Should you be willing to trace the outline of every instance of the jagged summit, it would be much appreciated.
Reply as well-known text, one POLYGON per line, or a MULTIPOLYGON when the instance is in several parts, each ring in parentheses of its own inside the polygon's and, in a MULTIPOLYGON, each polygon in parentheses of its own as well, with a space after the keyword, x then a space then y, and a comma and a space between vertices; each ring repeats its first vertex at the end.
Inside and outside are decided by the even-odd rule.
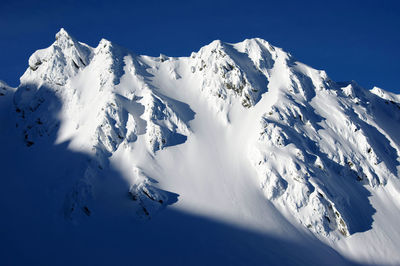
MULTIPOLYGON (((397 243, 400 236, 395 230, 399 216, 397 201, 400 194, 400 96, 377 88, 367 90, 353 82, 336 82, 330 79, 325 71, 315 69, 295 60, 290 54, 260 38, 247 39, 238 43, 227 43, 217 40, 192 53, 190 57, 153 57, 137 55, 104 39, 94 48, 74 39, 62 28, 56 35, 56 41, 49 47, 35 52, 29 59, 29 67, 21 78, 21 83, 13 95, 16 116, 15 140, 25 145, 24 152, 33 155, 49 142, 67 146, 67 150, 82 153, 89 158, 62 170, 75 171, 59 184, 44 172, 39 182, 50 191, 59 191, 54 196, 57 210, 62 209, 61 220, 77 224, 103 220, 110 216, 145 221, 152 219, 162 224, 163 219, 171 219, 168 210, 178 210, 265 234, 273 233, 279 237, 290 237, 296 242, 309 244, 306 262, 316 252, 325 252, 322 243, 327 243, 341 253, 365 262, 375 256, 378 262, 398 262, 397 243)), ((129 224, 122 224, 121 230, 132 230, 129 224)))
POLYGON ((61 28, 56 34, 55 36, 56 40, 60 40, 65 39, 70 40, 68 39, 73 39, 64 28, 61 28))
POLYGON ((69 36, 65 30, 61 29, 56 35, 56 40, 50 47, 36 51, 29 59, 29 67, 25 73, 21 78, 21 84, 25 83, 46 82, 61 86, 65 85, 67 78, 76 74, 78 70, 85 67, 89 62, 92 56, 92 52, 93 48, 91 48, 85 44, 81 44, 73 38, 69 36))

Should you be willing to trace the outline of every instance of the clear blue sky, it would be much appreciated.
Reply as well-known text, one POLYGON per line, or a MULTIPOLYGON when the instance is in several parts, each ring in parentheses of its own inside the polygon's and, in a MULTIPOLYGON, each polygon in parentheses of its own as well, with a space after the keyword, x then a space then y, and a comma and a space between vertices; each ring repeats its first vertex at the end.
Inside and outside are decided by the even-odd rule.
POLYGON ((400 75, 400 1, 345 1, 286 1, 282 0, 268 1, 217 1, 202 0, 192 1, 154 1, 150 0, 134 1, 75 1, 71 0, 59 1, 18 1, 0 0, 0 78, 14 86, 18 85, 19 79, 27 67, 27 60, 35 50, 49 46, 54 40, 54 34, 62 27, 79 40, 93 46, 97 44, 102 37, 127 48, 138 54, 157 55, 161 53, 172 56, 185 56, 216 39, 228 42, 238 42, 246 38, 259 37, 290 52, 300 61, 319 69, 325 69, 331 78, 338 81, 354 80, 368 89, 375 85, 400 94, 400 86, 398 82, 400 75))

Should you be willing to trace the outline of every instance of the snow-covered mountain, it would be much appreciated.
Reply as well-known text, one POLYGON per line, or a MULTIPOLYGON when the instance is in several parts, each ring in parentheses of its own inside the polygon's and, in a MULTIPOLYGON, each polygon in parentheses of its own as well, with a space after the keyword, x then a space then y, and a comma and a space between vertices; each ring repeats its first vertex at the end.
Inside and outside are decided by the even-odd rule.
MULTIPOLYGON (((75 237, 64 240, 62 246, 72 246, 86 234, 93 238, 84 240, 92 248, 83 248, 81 252, 90 253, 98 249, 118 255, 122 262, 129 256, 129 247, 111 251, 110 244, 98 245, 97 238, 124 243, 123 235, 140 241, 131 243, 130 248, 139 252, 154 252, 154 264, 165 257, 177 259, 177 264, 215 263, 234 264, 343 264, 360 263, 399 264, 400 223, 400 96, 375 87, 369 91, 352 82, 333 82, 325 73, 297 61, 287 52, 257 38, 234 44, 215 41, 185 58, 139 56, 104 39, 94 48, 78 41, 61 28, 50 47, 35 52, 29 59, 29 65, 16 90, 0 82, 1 137, 3 170, 1 181, 3 189, 2 201, 7 215, 3 222, 4 238, 15 243, 7 258, 12 264, 14 255, 25 252, 21 237, 39 234, 46 240, 37 244, 49 247, 54 235, 65 237, 69 232, 75 237), (99 231, 105 221, 117 223, 115 238, 99 231), (184 251, 190 247, 204 253, 210 260, 198 260, 199 253, 184 251), (236 242, 227 246, 218 246, 221 240, 236 242), (25 222, 33 225, 34 230, 24 227, 25 222), (141 241, 150 242, 150 247, 143 246, 141 241), (169 237, 180 239, 181 245, 169 237)), ((28 258, 43 265, 52 262, 32 251, 28 258)), ((109 264, 100 256, 93 260, 81 260, 76 263, 109 264)), ((63 262, 69 264, 75 259, 69 258, 63 262)), ((143 258, 134 260, 150 262, 143 258)))

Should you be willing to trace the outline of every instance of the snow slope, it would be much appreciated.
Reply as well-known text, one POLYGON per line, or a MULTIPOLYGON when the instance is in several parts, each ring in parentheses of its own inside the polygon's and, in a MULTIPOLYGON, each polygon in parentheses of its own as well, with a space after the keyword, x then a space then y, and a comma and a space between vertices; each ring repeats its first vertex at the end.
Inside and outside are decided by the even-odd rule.
POLYGON ((94 48, 77 41, 62 28, 49 48, 36 51, 29 59, 29 66, 16 90, 0 82, 1 131, 2 191, 1 202, 6 218, 1 221, 3 244, 8 246, 5 258, 10 265, 31 262, 42 264, 102 264, 134 262, 177 264, 255 264, 389 264, 400 264, 398 223, 400 219, 399 205, 400 96, 375 88, 369 91, 352 82, 333 82, 325 73, 298 62, 289 54, 261 39, 248 39, 236 44, 215 41, 187 57, 174 58, 163 55, 159 57, 139 56, 104 39, 94 48), (51 255, 42 252, 47 249, 51 255))

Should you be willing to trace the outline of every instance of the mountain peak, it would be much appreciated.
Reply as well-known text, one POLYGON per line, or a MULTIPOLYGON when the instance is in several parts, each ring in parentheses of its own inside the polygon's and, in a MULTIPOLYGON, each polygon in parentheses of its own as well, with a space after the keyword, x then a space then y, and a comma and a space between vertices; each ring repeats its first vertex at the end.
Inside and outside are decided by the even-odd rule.
POLYGON ((103 47, 107 46, 111 46, 112 45, 111 41, 110 41, 106 39, 102 38, 99 43, 99 46, 105 46, 103 47))
POLYGON ((89 62, 92 48, 85 44, 80 43, 74 38, 62 27, 55 36, 55 42, 47 48, 38 50, 28 59, 29 67, 26 73, 21 78, 21 83, 34 83, 44 81, 59 85, 64 85, 67 79, 77 73, 79 69, 83 69, 89 62))
MULTIPOLYGON (((393 234, 400 218, 396 200, 399 196, 400 148, 400 97, 377 88, 370 92, 353 82, 342 83, 331 81, 325 72, 295 61, 290 54, 260 38, 247 39, 235 44, 214 40, 189 57, 139 56, 105 39, 94 48, 77 41, 61 27, 52 46, 35 52, 16 92, 0 89, 0 101, 13 99, 15 115, 7 117, 16 141, 23 142, 34 160, 47 155, 41 147, 48 142, 52 148, 54 139, 70 150, 88 155, 88 159, 78 156, 76 166, 50 150, 48 156, 59 160, 59 167, 48 173, 49 160, 34 161, 24 160, 15 169, 33 169, 34 178, 25 178, 23 191, 28 191, 36 184, 53 192, 37 198, 35 192, 29 197, 17 190, 15 198, 26 197, 26 202, 43 198, 44 204, 32 204, 44 211, 52 207, 57 214, 62 208, 62 218, 78 224, 81 220, 88 224, 120 213, 124 219, 162 219, 172 213, 156 214, 176 202, 175 209, 266 233, 275 231, 285 237, 292 232, 297 241, 307 243, 308 232, 335 248, 343 244, 357 256, 363 252, 372 257, 390 253, 400 262, 397 245, 400 235, 393 234)), ((7 145, 1 146, 5 158, 15 150, 16 145, 9 145, 0 126, 0 137, 7 145)), ((2 172, 15 173, 10 165, 20 163, 12 158, 2 162, 2 172)), ((130 232, 136 228, 129 222, 121 231, 130 232)), ((188 225, 183 221, 184 228, 196 228, 196 224, 188 225)), ((137 239, 148 239, 145 234, 137 239)))
POLYGON ((55 36, 56 40, 63 39, 71 39, 71 37, 67 31, 63 28, 61 28, 56 34, 55 36))
POLYGON ((102 38, 99 43, 97 47, 96 48, 97 51, 109 51, 113 46, 112 42, 106 39, 102 38))

